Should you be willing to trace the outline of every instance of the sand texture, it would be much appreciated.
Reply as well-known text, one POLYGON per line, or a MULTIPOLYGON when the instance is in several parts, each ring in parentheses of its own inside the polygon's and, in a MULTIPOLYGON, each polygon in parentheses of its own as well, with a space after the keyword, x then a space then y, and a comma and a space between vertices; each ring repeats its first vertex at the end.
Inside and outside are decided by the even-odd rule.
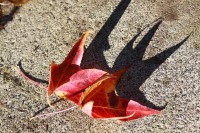
MULTIPOLYGON (((33 0, 19 8, 15 8, 11 13, 12 6, 3 6, 2 9, 5 16, 1 19, 1 23, 5 24, 5 28, 0 31, 0 132, 5 133, 40 133, 47 132, 51 133, 82 132, 97 132, 101 133, 106 132, 124 132, 128 133, 135 132, 186 132, 184 133, 200 132, 200 27, 200 0, 111 0, 33 0), (133 64, 131 68, 127 73, 123 75, 117 89, 117 91, 120 96, 134 100, 144 105, 155 109, 162 110, 160 115, 154 115, 142 118, 134 121, 124 122, 113 120, 96 120, 89 117, 77 108, 73 110, 43 119, 36 119, 31 121, 28 119, 37 112, 47 106, 46 95, 46 91, 30 83, 21 76, 15 71, 14 66, 17 66, 42 83, 47 86, 48 82, 50 64, 53 59, 57 63, 61 63, 73 45, 87 29, 92 31, 86 42, 86 51, 81 64, 83 68, 96 68, 108 71, 113 72, 129 64, 133 64)), ((55 104, 55 109, 45 108, 41 113, 56 111, 73 106, 72 102, 64 101, 60 101, 55 104)), ((51 100, 54 101, 58 98, 52 95, 51 100)))

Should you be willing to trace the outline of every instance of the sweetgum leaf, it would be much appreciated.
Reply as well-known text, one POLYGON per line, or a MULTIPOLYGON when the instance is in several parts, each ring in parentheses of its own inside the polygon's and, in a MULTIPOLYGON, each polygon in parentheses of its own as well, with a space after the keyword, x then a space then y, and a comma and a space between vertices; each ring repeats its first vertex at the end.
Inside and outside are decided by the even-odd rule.
MULTIPOLYGON (((146 107, 132 100, 125 99, 120 97, 115 94, 115 90, 120 78, 123 73, 127 71, 129 67, 123 68, 112 74, 106 72, 101 70, 95 69, 81 69, 80 66, 84 51, 84 44, 87 36, 90 33, 86 32, 81 38, 73 47, 64 61, 60 64, 55 64, 53 61, 51 65, 50 74, 49 85, 47 89, 48 95, 50 95, 55 92, 58 96, 66 98, 71 101, 78 105, 82 110, 84 112, 90 116, 94 118, 101 119, 115 119, 123 121, 133 120, 139 118, 149 115, 154 114, 158 114, 159 111, 146 107)), ((22 75, 36 85, 40 84, 34 82, 30 79, 22 72, 20 71, 22 75)))
POLYGON ((73 47, 66 58, 65 59, 61 64, 55 64, 54 62, 51 64, 50 77, 48 89, 48 95, 50 95, 55 92, 57 95, 62 97, 67 98, 77 104, 80 104, 80 98, 84 89, 85 89, 93 83, 99 78, 107 72, 104 72, 104 71, 96 69, 81 69, 80 66, 84 51, 84 45, 87 35, 88 37, 89 32, 86 32, 81 38, 73 47))
POLYGON ((81 98, 81 103, 83 112, 94 118, 105 119, 118 119, 122 121, 132 120, 135 119, 152 114, 157 114, 160 112, 159 111, 146 107, 134 101, 122 98, 116 95, 115 92, 116 86, 120 78, 120 76, 129 68, 124 68, 112 74, 106 74, 99 79, 92 85, 88 88, 86 90, 83 94, 81 98))
POLYGON ((99 78, 103 76, 106 72, 102 71, 103 70, 93 69, 83 69, 74 74, 70 77, 68 82, 62 85, 55 90, 55 93, 60 96, 63 97, 65 97, 74 102, 77 104, 80 104, 80 99, 82 95, 84 90, 91 85, 99 78))
POLYGON ((50 76, 48 90, 48 95, 50 95, 59 87, 69 81, 71 76, 77 72, 81 70, 80 65, 84 50, 84 45, 87 35, 88 37, 89 32, 86 32, 82 37, 75 45, 69 53, 67 57, 65 59, 61 64, 56 64, 53 62, 51 63, 50 76))

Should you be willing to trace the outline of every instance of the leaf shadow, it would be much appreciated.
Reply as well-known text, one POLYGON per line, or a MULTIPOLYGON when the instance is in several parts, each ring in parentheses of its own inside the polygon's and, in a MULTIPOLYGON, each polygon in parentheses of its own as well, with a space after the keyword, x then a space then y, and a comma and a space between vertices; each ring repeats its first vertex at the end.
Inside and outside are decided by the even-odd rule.
POLYGON ((102 27, 101 29, 94 38, 87 49, 85 50, 82 61, 81 66, 83 68, 95 68, 100 69, 105 71, 109 71, 110 68, 109 67, 106 61, 105 57, 103 53, 104 51, 110 49, 108 38, 114 28, 120 19, 131 1, 132 0, 122 0, 110 16, 102 27))
POLYGON ((147 100, 143 92, 139 89, 141 86, 161 64, 165 62, 167 58, 169 58, 184 42, 188 39, 190 35, 189 35, 183 40, 177 44, 167 49, 148 59, 144 60, 143 59, 146 49, 149 45, 149 44, 161 23, 162 23, 162 19, 153 26, 137 45, 134 49, 133 44, 136 39, 139 35, 141 33, 139 33, 135 36, 133 38, 124 48, 121 52, 116 59, 112 69, 112 71, 114 70, 115 71, 123 67, 128 65, 133 64, 126 77, 128 81, 124 81, 120 83, 117 89, 119 93, 121 96, 126 98, 131 99, 142 104, 143 105, 150 107, 154 109, 160 110, 164 109, 167 104, 167 103, 163 106, 160 107, 147 100), (120 90, 123 90, 123 93, 120 94, 120 90))
MULTIPOLYGON (((139 89, 141 86, 162 63, 168 58, 188 39, 190 35, 177 44, 169 48, 146 60, 142 60, 147 47, 162 22, 160 18, 154 21, 155 23, 152 27, 136 46, 134 49, 133 45, 135 41, 139 36, 144 29, 143 29, 130 40, 123 49, 120 53, 116 59, 112 68, 109 68, 104 55, 103 51, 110 49, 108 38, 114 28, 124 13, 131 1, 132 0, 121 0, 121 1, 97 34, 92 41, 84 53, 81 65, 82 68, 95 68, 100 69, 106 71, 113 72, 121 68, 134 63, 131 68, 128 72, 128 76, 130 77, 127 82, 121 83, 122 79, 119 84, 117 88, 119 95, 125 98, 131 99, 138 102, 143 105, 154 109, 161 110, 165 108, 167 104, 163 106, 157 106, 147 99, 142 91, 139 89), (120 94, 120 89, 124 90, 122 94, 120 94), (126 86, 125 90, 123 86, 126 86)), ((28 74, 23 68, 20 60, 19 65, 21 71, 26 74, 26 76, 35 81, 48 84, 48 81, 36 78, 28 74)))
POLYGON ((162 22, 160 18, 153 22, 157 22, 147 33, 141 40, 134 49, 132 48, 135 41, 144 29, 142 30, 131 39, 120 53, 116 59, 112 68, 109 68, 103 53, 104 51, 109 49, 110 47, 108 40, 110 34, 122 16, 129 4, 131 0, 121 0, 121 1, 100 30, 92 41, 88 48, 86 50, 84 54, 82 62, 81 67, 86 68, 95 68, 111 72, 118 70, 121 68, 134 63, 129 71, 128 71, 130 78, 128 82, 120 83, 117 88, 117 92, 121 89, 125 90, 121 95, 119 91, 119 95, 125 98, 131 99, 138 102, 143 105, 154 109, 161 110, 165 108, 167 104, 161 106, 157 106, 147 99, 144 94, 139 88, 162 63, 171 55, 188 39, 190 35, 189 35, 183 40, 179 43, 165 50, 153 57, 147 60, 142 60, 147 47, 156 32, 156 31, 162 22), (127 88, 122 87, 126 86, 127 88))
MULTIPOLYGON (((50 107, 49 105, 45 105, 44 107, 35 112, 32 116, 33 117, 34 117, 42 112, 46 109, 50 107)), ((64 100, 65 99, 61 98, 51 103, 51 105, 53 105, 64 100)))
POLYGON ((1 11, 0 20, 0 26, 1 26, 0 30, 4 29, 4 26, 13 20, 14 15, 19 11, 20 7, 18 6, 14 6, 8 15, 3 15, 1 6, 0 9, 0 13, 1 11))

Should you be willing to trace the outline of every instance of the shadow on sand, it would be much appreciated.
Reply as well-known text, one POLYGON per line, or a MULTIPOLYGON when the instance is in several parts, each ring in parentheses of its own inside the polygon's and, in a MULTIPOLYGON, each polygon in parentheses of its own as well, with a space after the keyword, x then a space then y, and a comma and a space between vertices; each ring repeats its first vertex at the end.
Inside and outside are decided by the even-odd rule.
MULTIPOLYGON (((154 109, 160 110, 164 109, 166 105, 160 107, 155 105, 145 97, 144 93, 139 89, 140 87, 161 64, 169 57, 188 39, 190 35, 177 44, 161 52, 147 60, 142 60, 146 49, 153 37, 156 31, 159 27, 163 20, 158 19, 153 22, 154 24, 152 27, 136 46, 137 47, 133 48, 133 44, 137 38, 145 28, 135 35, 126 45, 120 53, 114 63, 113 67, 109 68, 103 53, 104 51, 109 49, 110 47, 109 43, 108 38, 114 28, 122 16, 129 4, 130 4, 131 0, 121 0, 121 1, 100 30, 92 41, 88 48, 86 50, 83 57, 81 67, 84 68, 95 68, 111 72, 113 72, 121 68, 134 63, 128 72, 128 75, 131 77, 125 82, 119 84, 117 90, 121 89, 123 85, 128 85, 128 87, 123 88, 124 92, 121 96, 125 98, 131 99, 140 103, 141 104, 154 109)), ((20 69, 25 72, 21 65, 20 69)), ((43 83, 49 83, 46 81, 42 81, 43 83)), ((37 81, 42 82, 40 80, 35 78, 37 81)), ((30 78, 33 79, 33 77, 29 75, 30 78)))
POLYGON ((0 9, 0 30, 4 29, 4 26, 13 20, 14 15, 15 15, 20 8, 19 6, 14 6, 8 15, 4 15, 2 12, 1 6, 0 9))

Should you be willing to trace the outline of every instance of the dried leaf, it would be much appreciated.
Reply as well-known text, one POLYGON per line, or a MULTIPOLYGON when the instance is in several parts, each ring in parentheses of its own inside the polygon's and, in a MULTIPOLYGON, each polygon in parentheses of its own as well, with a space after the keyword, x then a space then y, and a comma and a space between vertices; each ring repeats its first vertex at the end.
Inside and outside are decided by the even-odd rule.
POLYGON ((48 89, 48 95, 50 95, 55 92, 56 92, 56 94, 62 97, 65 97, 73 101, 78 104, 83 90, 85 89, 98 79, 100 77, 106 73, 106 72, 100 70, 94 69, 87 69, 81 70, 80 65, 83 56, 84 50, 84 45, 87 35, 88 37, 89 32, 86 32, 82 37, 75 45, 69 53, 68 55, 62 63, 58 65, 53 62, 51 65, 50 76, 49 84, 48 89))
MULTIPOLYGON (((55 92, 59 96, 66 98, 72 101, 78 105, 85 113, 94 118, 103 119, 117 119, 122 121, 126 121, 136 119, 145 116, 153 114, 158 114, 159 111, 146 107, 132 100, 125 99, 120 97, 115 94, 115 90, 119 80, 122 74, 127 71, 128 67, 122 69, 112 74, 107 73, 101 70, 95 69, 81 69, 80 66, 84 51, 84 45, 87 35, 88 37, 89 32, 86 32, 81 38, 74 46, 65 59, 61 64, 56 64, 52 61, 50 72, 50 76, 49 85, 47 89, 48 96, 55 92)), ((21 72, 23 76, 31 81, 35 84, 32 80, 28 78, 21 72)), ((63 112, 62 110, 58 112, 63 112)), ((47 114, 43 114, 46 116, 47 114)))
POLYGON ((89 33, 87 31, 86 34, 82 36, 82 37, 75 45, 69 53, 67 57, 65 59, 61 64, 55 64, 53 61, 51 64, 50 75, 48 91, 48 95, 52 94, 55 90, 57 88, 67 82, 68 82, 70 77, 77 72, 81 70, 80 65, 84 50, 84 45, 86 38, 87 37, 89 33))
POLYGON ((56 94, 62 97, 65 97, 70 100, 78 104, 80 104, 80 97, 82 96, 83 92, 87 87, 91 85, 99 78, 103 75, 105 74, 105 72, 100 70, 94 69, 83 69, 85 70, 80 70, 80 71, 72 75, 69 79, 69 81, 57 88, 55 91, 56 94))
POLYGON ((117 119, 123 121, 131 120, 143 117, 152 114, 157 114, 160 112, 159 111, 146 107, 134 101, 122 98, 116 95, 115 92, 116 86, 118 82, 120 77, 128 68, 124 68, 112 74, 106 74, 99 79, 92 85, 88 88, 86 90, 83 94, 81 98, 81 103, 83 112, 94 118, 105 119, 117 119))

